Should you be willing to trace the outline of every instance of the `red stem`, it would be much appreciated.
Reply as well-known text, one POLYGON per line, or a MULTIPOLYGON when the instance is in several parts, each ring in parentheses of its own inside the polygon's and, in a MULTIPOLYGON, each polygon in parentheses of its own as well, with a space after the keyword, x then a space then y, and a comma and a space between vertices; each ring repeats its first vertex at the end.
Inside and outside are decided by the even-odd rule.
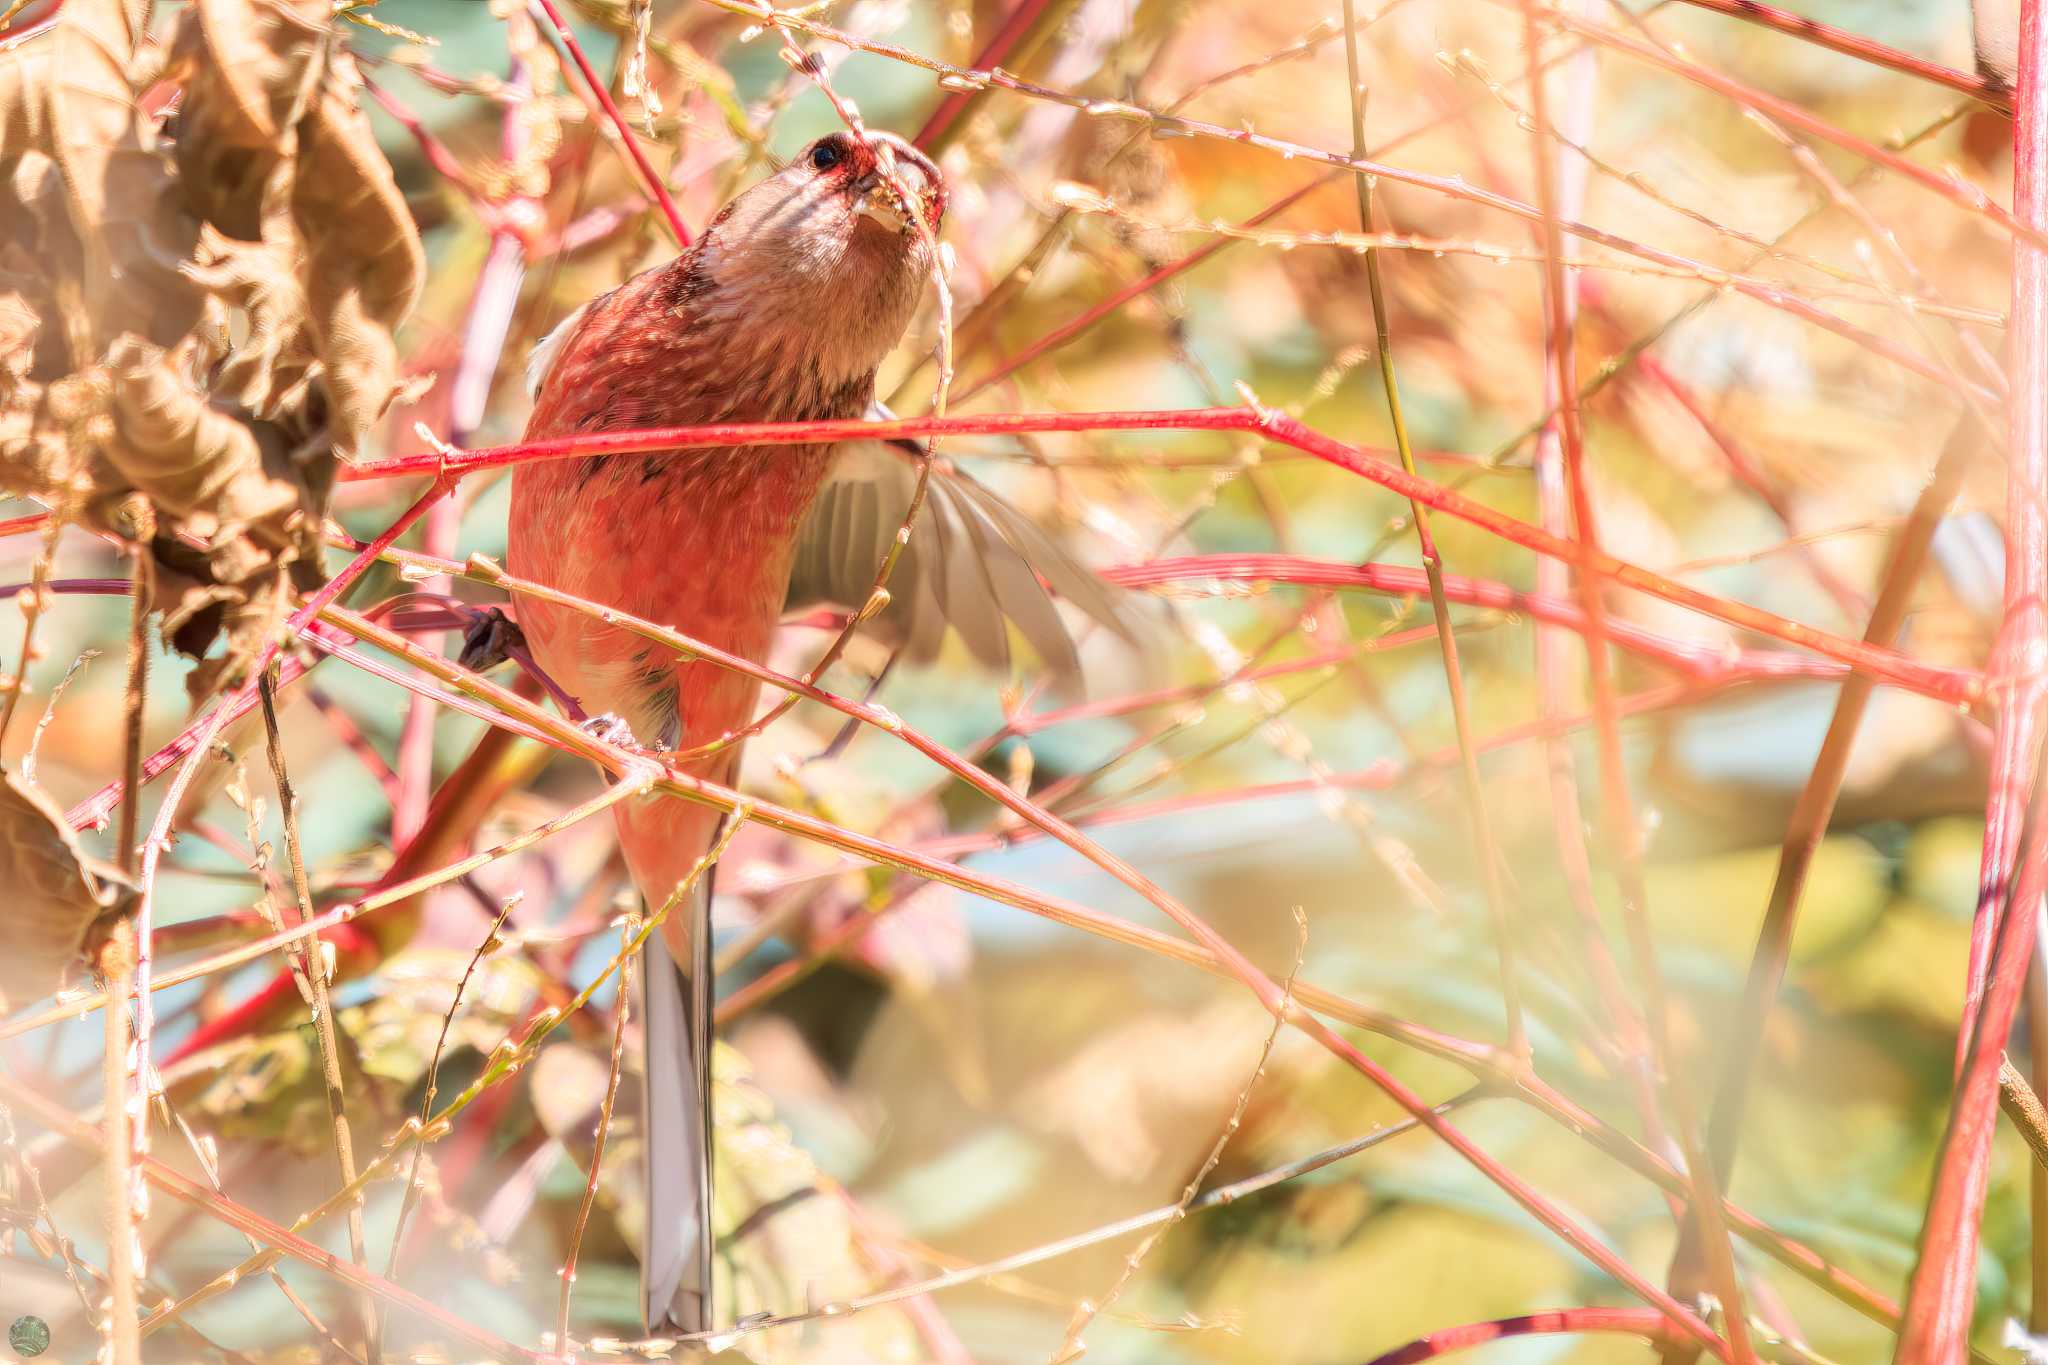
POLYGON ((693 240, 661 176, 657 173, 632 133, 629 125, 609 93, 606 82, 600 79, 553 0, 532 0, 544 14, 558 40, 571 57, 589 90, 614 128, 627 154, 658 203, 680 247, 688 247, 693 240))
MULTIPOLYGON (((1427 593, 1426 575, 1421 569, 1377 563, 1349 564, 1296 556, 1261 554, 1216 554, 1165 559, 1101 570, 1103 578, 1131 587, 1190 580, 1280 582, 1310 586, 1362 589, 1400 596, 1421 596, 1427 593)), ((1838 679, 1850 670, 1838 662, 1791 654, 1738 650, 1672 639, 1628 622, 1608 621, 1609 640, 1701 682, 1731 682, 1751 678, 1838 679)), ((1459 604, 1523 613, 1545 623, 1583 634, 1586 629, 1584 613, 1577 604, 1544 594, 1526 592, 1498 582, 1445 574, 1445 596, 1459 604)))
POLYGON ((1844 130, 1793 103, 1739 82, 1717 71, 1621 35, 1609 28, 1557 11, 1551 16, 1557 26, 1670 73, 1799 131, 1835 145, 1868 162, 1885 167, 1965 209, 1988 217, 2019 238, 2048 247, 2048 236, 2038 224, 2021 221, 1989 198, 1982 190, 1951 175, 1941 174, 1844 130))
POLYGON ((1835 27, 1750 0, 1682 0, 1688 4, 1773 29, 1806 42, 1898 72, 1927 80, 2002 108, 2004 94, 1996 84, 1983 76, 1956 70, 1835 27))
MULTIPOLYGON (((1923 1229, 1895 1360, 1913 1365, 1947 1365, 1961 1359, 1969 1341, 1983 1205, 1988 1185, 2000 1061, 2032 957, 2038 909, 2048 877, 2048 840, 2037 817, 2043 700, 2048 697, 2048 512, 2042 501, 2048 490, 2048 257, 2029 235, 2014 240, 2011 305, 2013 382, 2010 404, 2003 617, 1993 653, 1998 709, 1966 1013, 1961 1072, 1923 1229)), ((2015 211, 2033 228, 2048 224, 2048 36, 2039 0, 2023 0, 2014 116, 2015 211)))
POLYGON ((46 511, 0 521, 0 539, 41 530, 51 519, 52 513, 46 511))
POLYGON ((369 93, 380 107, 411 134, 432 169, 459 189, 473 204, 481 206, 489 202, 487 197, 448 147, 430 131, 413 111, 374 82, 366 82, 369 93))
POLYGON ((1405 472, 1272 410, 1239 407, 1140 412, 1022 414, 868 422, 856 420, 687 426, 561 437, 449 454, 428 453, 354 465, 343 470, 344 482, 430 473, 455 479, 479 469, 505 467, 535 460, 729 446, 830 443, 852 439, 1119 430, 1238 431, 1258 433, 1368 479, 1404 497, 1459 518, 1526 549, 1574 564, 1581 572, 1605 578, 1747 630, 1799 645, 1884 681, 1953 704, 1978 704, 1985 680, 1974 671, 1929 664, 1810 627, 1742 603, 1719 598, 1523 522, 1456 491, 1405 472))
POLYGON ((1532 1335, 1609 1333, 1636 1336, 1652 1342, 1675 1342, 1683 1339, 1670 1322, 1650 1310, 1615 1308, 1571 1308, 1463 1325, 1435 1332, 1374 1358, 1368 1365, 1411 1365, 1506 1338, 1532 1335))
MULTIPOLYGON (((255 678, 279 656, 284 642, 296 638, 322 610, 339 596, 357 577, 416 522, 453 484, 452 479, 436 479, 426 492, 328 582, 309 596, 250 668, 251 681, 215 704, 228 709, 224 720, 217 727, 212 710, 193 720, 172 742, 149 757, 142 766, 142 781, 147 782, 176 765, 210 733, 243 716, 255 705, 257 694, 255 678)), ((74 829, 101 828, 124 797, 118 780, 73 808, 67 816, 74 829)), ((304 672, 294 656, 287 654, 282 661, 279 686, 304 672)))
MULTIPOLYGON (((976 57, 972 65, 978 68, 991 68, 1000 64, 1029 32, 1043 11, 1057 0, 1018 0, 996 33, 976 57)), ((963 90, 949 93, 912 139, 915 146, 928 151, 933 140, 943 135, 956 120, 962 116, 979 91, 963 90)))

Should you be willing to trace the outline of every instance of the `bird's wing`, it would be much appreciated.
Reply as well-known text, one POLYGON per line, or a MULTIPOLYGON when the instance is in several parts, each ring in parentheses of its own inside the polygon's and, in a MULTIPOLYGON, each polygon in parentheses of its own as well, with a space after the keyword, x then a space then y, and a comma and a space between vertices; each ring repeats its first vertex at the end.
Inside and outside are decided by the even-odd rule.
MULTIPOLYGON (((919 662, 935 657, 948 626, 956 630, 979 662, 1002 671, 1009 667, 1009 626, 1014 625, 1055 674, 1070 681, 1079 673, 1074 639, 1051 597, 1056 594, 1126 639, 1132 635, 1131 613, 1116 591, 1079 563, 1019 510, 963 472, 942 465, 933 470, 922 510, 888 583, 892 601, 873 623, 877 632, 919 662)), ((856 609, 867 600, 882 559, 908 508, 916 485, 918 447, 912 442, 859 441, 842 444, 832 474, 818 495, 799 534, 787 605, 793 611, 827 603, 856 609)))

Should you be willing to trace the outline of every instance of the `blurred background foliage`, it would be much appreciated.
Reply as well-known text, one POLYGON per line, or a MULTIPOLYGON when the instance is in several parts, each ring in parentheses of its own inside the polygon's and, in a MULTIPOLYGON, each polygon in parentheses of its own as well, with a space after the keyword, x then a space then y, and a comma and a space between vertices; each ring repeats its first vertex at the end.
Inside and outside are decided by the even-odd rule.
MULTIPOLYGON (((1242 989, 939 887, 921 887, 750 828, 723 861, 718 936, 745 949, 720 988, 745 992, 863 916, 873 927, 730 1020, 721 1062, 721 1197, 733 1314, 797 1309, 1056 1240, 1173 1200, 1202 1164, 1258 1061, 1268 1021, 1242 989)), ((1434 1030, 1497 1041, 1503 1028, 1493 950, 1459 797, 1442 668, 1427 626, 1427 600, 1197 581, 1167 591, 1150 651, 1087 642, 1091 699, 1206 683, 1171 706, 1067 721, 997 745, 984 761, 1087 823, 1276 974, 1289 970, 1305 912, 1302 978, 1434 1030), (1294 659, 1357 642, 1345 663, 1216 688, 1235 667, 1294 659)), ((1894 1295, 1902 1290, 1945 1116, 1982 828, 1983 734, 1950 707, 1881 690, 1805 897, 1788 985, 1770 1022, 1731 1197, 1894 1295)), ((1886 543, 1959 417, 1955 394, 1712 282, 1623 268, 1586 271, 1582 374, 1708 294, 1650 353, 1710 413, 1711 429, 1635 370, 1589 405, 1590 460, 1607 546, 1622 557, 1841 634, 1859 635, 1886 543), (1778 492, 1789 526, 1734 473, 1716 431, 1778 492)), ((508 7, 463 0, 383 0, 337 28, 375 82, 468 172, 465 194, 385 108, 372 115, 427 246, 428 285, 401 342, 409 370, 437 382, 382 423, 369 455, 421 450, 413 424, 471 446, 518 438, 525 350, 570 308, 671 249, 545 45, 526 48, 525 156, 505 159, 508 7), (493 241, 491 208, 526 195, 546 235, 610 209, 584 242, 527 260, 481 424, 461 430, 449 404, 493 241)), ((1452 1323, 1628 1297, 1439 1145, 1416 1133, 1177 1226, 1086 1336, 1091 1359, 1350 1363, 1452 1323)), ((1323 168, 992 92, 974 103, 945 156, 962 315, 1053 229, 1052 243, 961 363, 957 396, 1001 358, 1318 177, 1323 168)), ((1332 179, 1271 222, 954 410, 1166 408, 1233 402, 1237 384, 1346 442, 1389 444, 1360 257, 1299 236, 1357 228, 1351 186, 1332 179)), ((1833 683, 1765 681, 1707 690, 1627 722, 1657 942, 1676 1003, 1676 1060, 1706 1092, 1737 1005, 1788 814, 1827 724, 1833 683)), ((418 937, 340 993, 351 1113, 369 1151, 418 1108, 453 990, 502 904, 514 907, 448 1029, 438 1091, 445 1101, 537 1006, 559 1003, 610 959, 622 876, 598 821, 435 893, 418 937)), ((948 451, 1098 563, 1251 551, 1417 564, 1404 506, 1366 481, 1235 438, 1136 433, 949 442, 948 451)), ((487 1092, 432 1149, 396 1278, 455 1313, 529 1345, 548 1332, 612 1042, 609 986, 513 1082, 487 1092)), ((1425 190, 1381 183, 1381 212, 1402 233, 1496 250, 1390 251, 1386 264, 1399 375, 1425 470, 1527 520, 1538 514, 1522 431, 1544 411, 1540 283, 1529 225, 1425 190)), ((1321 0, 1077 0, 1012 67, 1059 89, 1190 115, 1334 150, 1350 146, 1342 46, 1321 0)), ((1686 257, 1736 267, 1822 201, 1811 182, 1729 102, 1603 53, 1590 149, 1616 174, 1592 173, 1583 218, 1686 257)), ((1395 0, 1362 33, 1371 144, 1426 126, 1389 159, 1534 201, 1530 135, 1481 77, 1522 101, 1519 19, 1483 0, 1395 0)), ((837 117, 742 19, 688 0, 652 8, 652 149, 691 224, 837 117)), ((1573 928, 1541 748, 1521 741, 1484 756, 1542 1074, 1626 1131, 1639 1131, 1573 928)), ((1053 1353, 1077 1301, 1103 1295, 1135 1240, 1127 1236, 938 1297, 745 1338, 733 1348, 764 1359, 1031 1361, 1053 1353)), ((333 1188, 312 1030, 289 1026, 168 1070, 177 1109, 213 1140, 232 1196, 283 1222, 333 1188)), ((392 804, 333 717, 394 763, 411 705, 402 690, 330 661, 282 714, 319 899, 367 883, 390 858, 392 804)), ((748 787, 904 844, 990 830, 994 811, 873 731, 821 762, 839 718, 802 706, 747 751, 748 787)), ((124 603, 68 596, 49 615, 7 751, 18 756, 66 667, 98 649, 50 712, 35 775, 67 803, 118 773, 124 603)), ((1936 122, 1949 93, 1680 5, 1647 16, 1690 54, 1880 141, 1936 122)), ((1461 1128, 1659 1279, 1675 1238, 1664 1198, 1577 1136, 1506 1098, 1461 1108, 1461 1128)), ((1240 1179, 1397 1120, 1397 1109, 1302 1038, 1282 1035, 1209 1184, 1240 1179)), ((197 921, 250 905, 249 833, 283 850, 258 732, 218 764, 163 872, 162 922, 197 921)), ((1919 658, 1981 661, 1999 585, 1997 460, 1974 462, 1903 639, 1919 658)), ((1995 229, 1890 176, 1858 188, 1947 303, 2003 314, 2009 253, 1995 229)), ((633 1336, 639 1202, 633 1115, 620 1114, 574 1288, 578 1336, 633 1336)), ((1888 337, 1953 353, 1947 323, 1837 288, 1812 260, 1862 276, 1861 225, 1827 212, 1754 267, 1888 337)), ((978 675, 960 649, 932 669, 897 668, 880 699, 962 753, 995 731, 1035 678, 978 675)), ((1979 1266, 1981 1343, 2028 1309, 2027 1149, 2000 1133, 1979 1266)), ((966 64, 1003 18, 994 0, 835 0, 812 18, 966 64)), ((1456 609, 1478 732, 1496 735, 1536 715, 1528 617, 1456 609)), ((1831 1361, 1889 1359, 1888 1334, 1765 1259, 1743 1257, 1759 1299, 1831 1361)), ((1967 69, 1969 20, 1959 0, 1810 0, 1808 14, 1967 69)), ((310 1357, 305 1320, 259 1275, 189 1314, 206 1341, 260 1359, 310 1357)), ((945 94, 926 72, 820 43, 833 83, 875 126, 913 132, 945 94)), ((1132 894, 1045 841, 988 840, 976 866, 1151 924, 1132 894)), ((151 1217, 153 1285, 184 1293, 247 1254, 234 1233, 165 1202, 151 1217)), ((89 1020, 5 1043, 7 1068, 91 1112, 99 1033, 89 1020)), ((89 1356, 59 1265, 18 1234, 0 1273, 0 1318, 33 1309, 89 1356)), ((23 1130, 59 1219, 87 1261, 99 1254, 98 1179, 69 1150, 23 1130)), ((2002 194, 2009 170, 1996 115, 1966 112, 1914 152, 2002 194)), ((459 556, 503 554, 506 481, 473 477, 433 536, 459 556)), ((504 837, 594 793, 596 774, 562 759, 497 809, 481 837, 504 837)), ((1532 556, 1439 516, 1449 570, 1530 589, 1532 556)), ((166 1046, 274 973, 269 962, 163 994, 166 1046)), ((1621 617, 1710 651, 1771 644, 1634 595, 1613 596, 1621 617)), ((1473 1360, 1643 1361, 1629 1339, 1552 1337, 1480 1347, 1473 1360)), ((1432 1100, 1462 1092, 1461 1071, 1382 1038, 1360 1035, 1366 1052, 1432 1100)), ((930 314, 882 378, 901 411, 920 412, 932 393, 930 314)), ((601 73, 622 67, 626 5, 587 0, 574 27, 601 73)), ((335 516, 364 537, 386 526, 418 490, 344 485, 335 516)), ((154 658, 149 741, 186 723, 185 659, 154 658)), ((332 1325, 355 1310, 334 1281, 287 1262, 283 1277, 332 1325)), ((119 559, 82 532, 64 536, 59 576, 119 575, 119 559)), ((402 1184, 380 1183, 365 1209, 374 1264, 391 1245, 402 1184)), ((443 713, 431 741, 445 774, 481 727, 443 713)), ((466 1349, 401 1314, 387 1326, 392 1349, 466 1349)), ((11 1160, 0 1161, 0 1227, 33 1209, 11 1160)), ((0 580, 28 579, 37 539, 0 539, 0 580)), ((792 628, 775 664, 800 673, 826 637, 792 628)), ((380 567, 350 599, 370 603, 414 586, 380 567)), ((1626 691, 1669 681, 1657 666, 1622 655, 1626 691)), ((832 681, 858 692, 880 661, 859 651, 832 681)), ((1610 859, 1592 851, 1613 942, 1610 859)), ((167 1333, 150 1350, 185 1359, 202 1345, 167 1333)))

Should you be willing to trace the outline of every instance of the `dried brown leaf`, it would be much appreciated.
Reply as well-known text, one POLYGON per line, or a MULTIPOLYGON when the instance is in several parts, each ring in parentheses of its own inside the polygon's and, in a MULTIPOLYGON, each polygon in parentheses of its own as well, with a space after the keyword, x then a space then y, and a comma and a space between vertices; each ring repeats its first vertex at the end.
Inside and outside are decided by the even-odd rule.
POLYGON ((298 141, 297 125, 324 70, 325 4, 252 3, 248 0, 200 0, 183 16, 172 45, 172 70, 184 78, 176 152, 181 194, 194 213, 235 239, 252 240, 270 236, 263 229, 269 189, 276 168, 294 154, 298 141))
POLYGON ((99 486, 89 444, 82 434, 104 403, 103 376, 91 371, 84 375, 66 376, 46 386, 24 382, 0 408, 0 495, 34 498, 51 505, 68 505, 92 498, 99 486))
POLYGON ((47 88, 50 54, 48 47, 23 46, 0 55, 0 165, 27 151, 48 146, 48 106, 42 92, 47 88))
POLYGON ((4 403, 27 382, 33 365, 37 340, 41 325, 39 317, 20 292, 10 291, 0 292, 0 403, 4 403))
POLYGON ((11 773, 0 775, 0 882, 9 892, 0 903, 0 919, 9 938, 8 952, 0 956, 0 1013, 56 991, 79 964, 91 927, 118 899, 121 887, 119 874, 85 855, 58 805, 38 788, 11 773))
POLYGON ((388 406, 400 380, 398 356, 392 333, 414 305, 424 281, 424 256, 414 222, 358 101, 362 81, 350 58, 339 53, 301 130, 298 171, 293 184, 292 209, 306 248, 305 284, 316 351, 324 368, 336 450, 349 456, 388 406))
POLYGON ((303 388, 314 360, 305 331, 306 300, 295 270, 296 248, 289 240, 252 243, 229 239, 209 224, 202 229, 197 262, 187 268, 187 275, 209 296, 208 326, 216 335, 209 339, 210 359, 221 362, 213 377, 214 390, 229 393, 243 407, 262 419, 277 420, 303 403, 303 388))
POLYGON ((290 256, 297 275, 296 294, 282 288, 262 261, 248 256, 213 274, 215 288, 258 286, 268 313, 250 318, 254 355, 228 379, 246 396, 267 398, 294 389, 304 367, 266 378, 260 372, 265 357, 290 358, 297 347, 290 307, 300 303, 309 351, 320 361, 333 447, 344 456, 353 452, 390 403, 399 379, 398 353, 391 334, 415 303, 424 278, 424 257, 410 212, 359 104, 362 82, 350 54, 328 34, 328 6, 269 0, 202 0, 178 34, 174 67, 186 77, 178 155, 187 201, 228 238, 262 242, 280 267, 290 256))
POLYGON ((267 472, 264 445, 251 427, 215 407, 185 378, 179 356, 132 334, 117 338, 107 356, 116 439, 104 452, 136 488, 148 494, 159 507, 182 517, 200 512, 228 528, 284 516, 299 503, 299 490, 292 482, 267 472))
POLYGON ((178 271, 196 242, 197 222, 180 207, 169 167, 157 151, 154 125, 138 107, 129 71, 139 58, 131 18, 116 0, 82 0, 64 5, 50 40, 51 61, 47 91, 50 147, 63 176, 74 227, 85 246, 86 270, 82 284, 98 338, 131 330, 167 346, 183 336, 197 319, 198 299, 178 271))

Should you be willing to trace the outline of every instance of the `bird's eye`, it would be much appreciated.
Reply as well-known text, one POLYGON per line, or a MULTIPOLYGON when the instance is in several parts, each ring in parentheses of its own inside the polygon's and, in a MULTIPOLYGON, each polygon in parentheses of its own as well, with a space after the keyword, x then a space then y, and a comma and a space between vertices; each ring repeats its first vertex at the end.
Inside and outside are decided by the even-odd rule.
POLYGON ((816 144, 810 155, 810 162, 814 168, 821 171, 828 170, 844 161, 845 153, 836 143, 827 141, 816 144))

